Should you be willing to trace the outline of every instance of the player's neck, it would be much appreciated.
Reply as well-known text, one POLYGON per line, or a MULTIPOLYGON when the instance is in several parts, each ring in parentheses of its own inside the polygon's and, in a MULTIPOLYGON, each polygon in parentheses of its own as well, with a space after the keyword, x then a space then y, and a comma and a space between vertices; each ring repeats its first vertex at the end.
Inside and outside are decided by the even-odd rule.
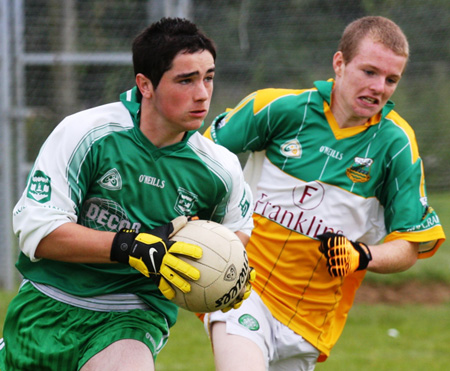
POLYGON ((346 107, 343 103, 338 100, 340 99, 332 99, 330 108, 333 115, 340 129, 361 126, 367 123, 370 118, 365 117, 357 115, 350 107, 346 107))
POLYGON ((143 110, 141 113, 140 128, 145 137, 154 145, 158 148, 164 147, 180 142, 183 138, 186 132, 182 132, 171 130, 169 125, 164 122, 158 120, 152 119, 152 115, 147 112, 149 111, 143 110))

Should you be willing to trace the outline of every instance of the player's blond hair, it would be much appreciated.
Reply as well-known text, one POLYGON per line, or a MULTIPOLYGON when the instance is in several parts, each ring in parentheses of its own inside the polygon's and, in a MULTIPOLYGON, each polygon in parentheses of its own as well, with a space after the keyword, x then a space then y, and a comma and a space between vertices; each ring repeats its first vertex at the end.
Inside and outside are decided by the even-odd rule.
POLYGON ((409 57, 409 45, 406 36, 398 25, 389 19, 379 16, 366 16, 358 19, 350 23, 345 29, 342 35, 338 48, 342 53, 345 63, 349 63, 355 56, 357 54, 360 43, 366 36, 370 37, 374 42, 379 42, 391 50, 396 54, 400 56, 409 57))

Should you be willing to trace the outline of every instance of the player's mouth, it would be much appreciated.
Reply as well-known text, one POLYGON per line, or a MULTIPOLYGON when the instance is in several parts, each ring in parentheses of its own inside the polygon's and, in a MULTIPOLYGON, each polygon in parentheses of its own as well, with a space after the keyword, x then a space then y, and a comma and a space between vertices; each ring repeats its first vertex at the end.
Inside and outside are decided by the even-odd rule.
POLYGON ((206 110, 194 110, 189 112, 192 117, 200 118, 204 118, 207 114, 208 111, 206 110))
POLYGON ((366 96, 363 96, 359 98, 363 103, 370 105, 377 105, 379 104, 379 100, 378 99, 366 96))

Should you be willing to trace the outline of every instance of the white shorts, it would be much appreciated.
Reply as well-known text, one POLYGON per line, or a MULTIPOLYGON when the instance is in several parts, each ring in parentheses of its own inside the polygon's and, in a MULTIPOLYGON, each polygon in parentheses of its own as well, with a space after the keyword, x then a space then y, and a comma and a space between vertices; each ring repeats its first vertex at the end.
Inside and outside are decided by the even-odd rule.
POLYGON ((242 336, 249 339, 258 345, 262 351, 266 362, 266 367, 268 370, 287 371, 309 371, 314 370, 317 359, 320 353, 318 349, 273 317, 269 310, 256 292, 252 291, 250 297, 243 302, 242 306, 238 309, 229 311, 225 313, 221 311, 206 314, 204 320, 205 328, 209 336, 212 322, 226 322, 226 333, 242 336))

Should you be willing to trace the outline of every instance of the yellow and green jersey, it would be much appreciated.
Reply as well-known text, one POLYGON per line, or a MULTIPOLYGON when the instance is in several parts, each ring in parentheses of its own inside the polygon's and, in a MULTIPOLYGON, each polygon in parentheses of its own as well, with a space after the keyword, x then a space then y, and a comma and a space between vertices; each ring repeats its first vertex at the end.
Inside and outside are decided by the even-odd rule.
POLYGON ((333 81, 317 81, 314 88, 302 90, 266 89, 251 93, 233 109, 217 117, 205 135, 236 153, 251 152, 244 173, 254 192, 254 228, 247 249, 251 264, 257 271, 255 289, 276 318, 302 336, 322 352, 322 359, 327 356, 342 332, 348 312, 365 272, 358 272, 344 279, 330 277, 327 271, 326 260, 319 251, 317 235, 330 231, 370 244, 399 239, 420 243, 420 258, 432 256, 445 238, 438 216, 428 204, 422 164, 413 130, 393 109, 394 103, 388 102, 380 114, 374 117, 363 126, 340 129, 331 112, 330 104, 333 81))
POLYGON ((167 223, 181 215, 195 215, 202 219, 212 220, 223 224, 233 231, 243 231, 249 234, 252 226, 251 209, 251 193, 245 183, 238 158, 228 150, 210 141, 197 132, 188 132, 181 142, 158 149, 143 134, 139 128, 139 104, 135 88, 121 94, 121 101, 94 108, 69 116, 60 123, 45 142, 31 170, 26 189, 14 210, 13 222, 22 252, 16 265, 22 275, 47 295, 61 301, 94 310, 126 310, 142 307, 143 303, 167 317, 170 326, 174 323, 178 307, 163 297, 154 281, 129 266, 120 264, 83 264, 67 263, 35 258, 34 253, 40 240, 64 223, 75 222, 93 229, 116 232, 123 228, 131 228, 143 232, 167 223))

